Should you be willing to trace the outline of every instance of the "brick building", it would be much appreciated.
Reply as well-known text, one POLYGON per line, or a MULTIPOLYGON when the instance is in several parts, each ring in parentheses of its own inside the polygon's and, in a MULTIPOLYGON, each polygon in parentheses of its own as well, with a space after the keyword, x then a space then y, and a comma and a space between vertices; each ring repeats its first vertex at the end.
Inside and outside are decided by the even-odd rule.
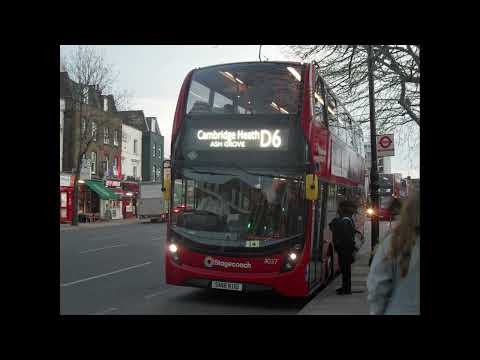
POLYGON ((97 214, 102 219, 119 219, 123 217, 121 196, 115 193, 115 189, 107 189, 113 187, 120 190, 122 138, 122 122, 117 112, 113 95, 104 95, 93 86, 83 86, 70 79, 67 72, 60 72, 60 98, 65 100, 63 135, 63 172, 68 173, 74 173, 80 149, 89 143, 88 147, 82 162, 87 165, 81 172, 78 190, 78 206, 79 220, 90 218, 97 214), (78 94, 84 89, 82 100, 82 111, 80 112, 80 102, 78 94))
POLYGON ((73 94, 79 86, 67 76, 67 72, 60 72, 60 96, 65 100, 64 123, 63 152, 63 171, 74 171, 77 156, 80 150, 80 131, 86 129, 88 137, 93 136, 93 140, 90 145, 85 158, 91 161, 91 179, 100 179, 108 176, 117 178, 121 176, 121 153, 122 123, 121 119, 117 114, 113 95, 103 95, 92 86, 88 86, 88 93, 82 120, 80 117, 79 104, 75 103, 73 94))

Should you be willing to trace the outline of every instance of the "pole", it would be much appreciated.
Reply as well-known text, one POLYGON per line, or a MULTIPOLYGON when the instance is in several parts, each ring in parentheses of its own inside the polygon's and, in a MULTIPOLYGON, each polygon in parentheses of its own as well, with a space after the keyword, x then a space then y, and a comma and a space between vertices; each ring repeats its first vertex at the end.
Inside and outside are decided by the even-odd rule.
MULTIPOLYGON (((76 155, 74 150, 73 153, 73 157, 76 158, 75 176, 74 181, 74 188, 72 202, 73 206, 72 221, 71 226, 78 226, 78 212, 79 194, 78 183, 80 175, 81 169, 81 162, 82 156, 80 155, 82 148, 82 120, 83 116, 82 107, 83 96, 80 94, 80 105, 79 128, 79 146, 78 151, 80 152, 76 155)), ((75 137, 75 127, 76 129, 75 120, 75 111, 73 111, 71 120, 72 124, 72 128, 73 140, 75 137)), ((76 105, 74 96, 73 109, 75 109, 76 105)), ((82 87, 81 89, 82 93, 84 92, 82 87)), ((73 142, 75 145, 75 140, 73 142)))
POLYGON ((376 147, 376 133, 375 110, 374 85, 373 72, 374 72, 373 61, 372 46, 368 45, 367 49, 368 53, 368 71, 369 93, 370 126, 371 157, 370 184, 371 201, 374 213, 371 219, 371 251, 370 264, 373 256, 373 251, 378 242, 379 234, 379 220, 378 215, 379 207, 378 184, 377 150, 376 147))

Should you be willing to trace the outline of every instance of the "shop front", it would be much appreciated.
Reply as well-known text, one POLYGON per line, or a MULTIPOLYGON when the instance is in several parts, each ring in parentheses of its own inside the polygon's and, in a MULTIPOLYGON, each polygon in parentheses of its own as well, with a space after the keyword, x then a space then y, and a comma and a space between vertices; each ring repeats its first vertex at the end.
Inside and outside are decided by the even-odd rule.
POLYGON ((115 220, 123 218, 122 211, 122 201, 119 195, 114 192, 110 189, 104 186, 103 180, 85 180, 85 185, 89 190, 91 194, 91 198, 90 209, 93 204, 94 198, 99 199, 95 203, 96 210, 98 204, 98 215, 101 220, 115 220))
POLYGON ((74 176, 69 174, 60 174, 60 223, 71 223, 73 215, 73 194, 74 176))

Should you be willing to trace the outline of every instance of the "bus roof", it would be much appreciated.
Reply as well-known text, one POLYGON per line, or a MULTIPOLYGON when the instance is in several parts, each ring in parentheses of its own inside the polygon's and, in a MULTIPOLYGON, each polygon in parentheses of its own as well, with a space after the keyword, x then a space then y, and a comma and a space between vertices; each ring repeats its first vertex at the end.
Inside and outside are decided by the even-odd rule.
POLYGON ((302 65, 307 63, 296 62, 290 61, 248 61, 246 62, 238 62, 228 63, 218 64, 207 66, 195 68, 194 70, 205 69, 222 66, 233 65, 238 65, 255 64, 259 64, 263 63, 268 64, 283 64, 302 65))

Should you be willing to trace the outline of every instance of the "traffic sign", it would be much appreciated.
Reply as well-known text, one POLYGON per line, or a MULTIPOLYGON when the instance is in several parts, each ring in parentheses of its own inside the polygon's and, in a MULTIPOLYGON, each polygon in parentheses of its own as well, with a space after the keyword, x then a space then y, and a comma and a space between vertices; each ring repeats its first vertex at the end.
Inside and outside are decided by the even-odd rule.
POLYGON ((394 156, 394 135, 392 134, 385 134, 383 135, 377 135, 376 143, 377 145, 377 156, 379 157, 394 156))

